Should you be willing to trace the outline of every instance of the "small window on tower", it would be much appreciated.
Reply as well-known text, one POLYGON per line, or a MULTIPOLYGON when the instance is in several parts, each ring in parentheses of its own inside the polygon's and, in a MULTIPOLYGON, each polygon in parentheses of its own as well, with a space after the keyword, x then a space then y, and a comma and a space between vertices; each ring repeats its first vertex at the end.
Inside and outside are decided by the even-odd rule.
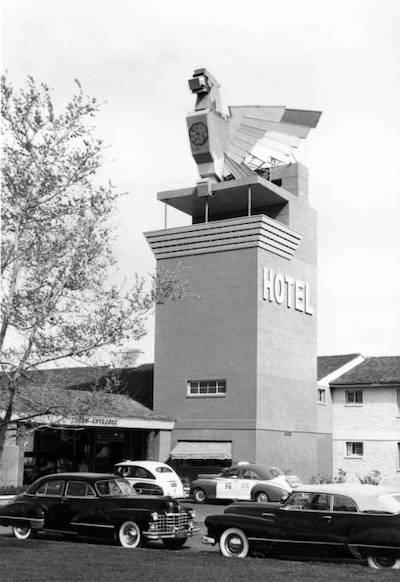
POLYGON ((318 389, 317 394, 317 399, 318 403, 323 404, 327 403, 326 402, 326 390, 324 389, 318 389))
POLYGON ((220 397, 226 395, 226 380, 219 379, 217 380, 204 380, 188 381, 187 386, 187 397, 220 397))

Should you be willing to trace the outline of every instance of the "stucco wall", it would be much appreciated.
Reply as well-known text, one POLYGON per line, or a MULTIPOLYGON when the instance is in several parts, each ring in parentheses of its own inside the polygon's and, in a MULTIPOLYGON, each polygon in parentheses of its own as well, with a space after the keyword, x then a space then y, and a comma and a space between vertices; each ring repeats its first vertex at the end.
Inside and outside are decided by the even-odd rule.
POLYGON ((359 405, 345 405, 345 388, 333 388, 333 460, 335 472, 340 468, 346 471, 348 479, 357 480, 357 474, 364 475, 373 470, 381 471, 384 480, 400 482, 399 450, 400 436, 400 417, 397 405, 397 387, 386 388, 378 387, 363 388, 363 403, 359 405), (347 457, 346 442, 363 442, 363 457, 347 457))

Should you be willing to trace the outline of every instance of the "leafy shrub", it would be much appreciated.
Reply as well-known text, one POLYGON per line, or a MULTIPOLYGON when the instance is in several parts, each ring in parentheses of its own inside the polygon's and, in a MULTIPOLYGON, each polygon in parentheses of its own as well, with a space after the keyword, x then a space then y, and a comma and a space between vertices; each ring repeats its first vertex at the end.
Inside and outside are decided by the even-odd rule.
POLYGON ((322 474, 313 475, 310 480, 310 484, 323 484, 342 483, 346 482, 346 477, 347 473, 343 469, 339 468, 335 476, 329 476, 322 474))
POLYGON ((371 470, 370 472, 362 476, 358 474, 357 475, 358 480, 359 479, 360 483, 364 484, 379 485, 380 482, 382 478, 381 472, 377 470, 371 470))

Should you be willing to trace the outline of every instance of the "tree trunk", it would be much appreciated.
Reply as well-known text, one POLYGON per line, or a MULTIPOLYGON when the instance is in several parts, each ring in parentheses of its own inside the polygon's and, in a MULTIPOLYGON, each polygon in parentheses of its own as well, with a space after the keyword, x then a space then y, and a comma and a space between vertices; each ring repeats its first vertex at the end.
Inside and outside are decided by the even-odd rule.
POLYGON ((0 468, 1 470, 5 442, 7 429, 10 423, 12 415, 13 409, 14 400, 16 391, 16 382, 13 380, 9 380, 9 383, 5 390, 8 390, 9 395, 9 399, 7 408, 6 412, 4 416, 0 422, 0 468))

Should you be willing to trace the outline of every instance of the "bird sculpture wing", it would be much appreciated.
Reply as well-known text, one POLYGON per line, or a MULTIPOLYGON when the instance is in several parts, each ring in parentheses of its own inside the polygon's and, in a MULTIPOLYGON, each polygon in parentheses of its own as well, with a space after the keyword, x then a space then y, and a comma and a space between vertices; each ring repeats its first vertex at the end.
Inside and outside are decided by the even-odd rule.
POLYGON ((286 152, 298 147, 301 139, 305 139, 311 128, 316 127, 322 112, 305 110, 289 109, 283 106, 238 106, 229 108, 228 131, 225 154, 237 164, 242 164, 246 157, 260 140, 277 150, 286 152))

